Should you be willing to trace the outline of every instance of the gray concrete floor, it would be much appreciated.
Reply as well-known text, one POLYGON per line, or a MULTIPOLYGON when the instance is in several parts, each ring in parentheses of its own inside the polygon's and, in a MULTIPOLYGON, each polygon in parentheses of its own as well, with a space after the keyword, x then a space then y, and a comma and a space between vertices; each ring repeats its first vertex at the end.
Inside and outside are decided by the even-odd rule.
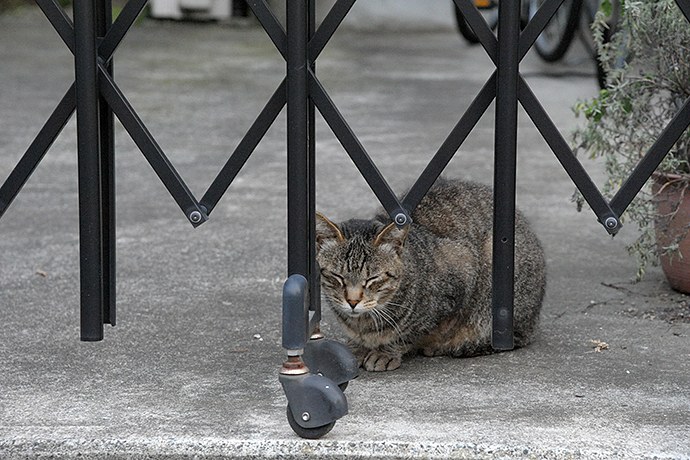
MULTIPOLYGON (((642 283, 631 283, 636 267, 624 249, 636 232, 629 226, 612 240, 588 209, 579 214, 570 200, 574 187, 524 112, 520 117, 518 203, 531 220, 546 249, 550 276, 539 339, 526 349, 474 359, 412 358, 391 374, 364 374, 346 390, 350 411, 322 441, 301 441, 285 423, 285 400, 276 375, 282 359, 280 305, 285 269, 285 119, 282 113, 206 224, 193 230, 121 126, 117 128, 117 188, 118 326, 106 328, 104 342, 79 342, 77 186, 74 121, 70 122, 0 224, 0 458, 349 458, 584 458, 690 458, 690 324, 662 319, 687 306, 688 298, 670 291, 655 268, 642 283), (596 353, 594 341, 605 341, 609 348, 596 353)), ((130 32, 116 54, 116 80, 193 192, 200 198, 284 75, 284 63, 260 28, 144 21, 130 32)), ((453 30, 358 32, 339 30, 319 60, 318 75, 393 188, 401 191, 414 181, 491 72, 492 64, 481 49, 466 45, 453 30)), ((72 57, 45 20, 36 11, 0 17, 0 181, 5 179, 73 79, 72 57)), ((581 50, 574 50, 561 65, 549 67, 530 54, 521 65, 524 76, 566 137, 574 129, 573 103, 596 94, 593 65, 581 50)), ((325 124, 318 121, 318 208, 335 219, 370 215, 379 205, 325 124)), ((448 167, 446 176, 492 182, 493 114, 490 109, 448 167)), ((323 328, 334 338, 342 334, 327 311, 323 328)), ((594 178, 602 180, 598 164, 584 161, 594 178)))

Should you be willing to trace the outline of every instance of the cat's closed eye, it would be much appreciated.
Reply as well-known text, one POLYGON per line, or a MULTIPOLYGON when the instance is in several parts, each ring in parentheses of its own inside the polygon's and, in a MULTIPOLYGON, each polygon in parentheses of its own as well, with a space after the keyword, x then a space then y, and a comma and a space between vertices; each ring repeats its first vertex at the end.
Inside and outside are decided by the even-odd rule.
POLYGON ((321 273, 322 279, 331 285, 338 286, 344 286, 345 282, 342 276, 329 270, 325 269, 321 269, 321 273))
POLYGON ((399 278, 392 273, 393 272, 387 271, 378 274, 374 276, 368 278, 365 283, 365 288, 372 289, 370 290, 375 290, 380 287, 384 285, 390 281, 394 281, 399 278))
POLYGON ((380 284, 383 280, 381 276, 380 275, 376 275, 369 278, 365 280, 364 284, 364 288, 369 289, 370 289, 380 284))

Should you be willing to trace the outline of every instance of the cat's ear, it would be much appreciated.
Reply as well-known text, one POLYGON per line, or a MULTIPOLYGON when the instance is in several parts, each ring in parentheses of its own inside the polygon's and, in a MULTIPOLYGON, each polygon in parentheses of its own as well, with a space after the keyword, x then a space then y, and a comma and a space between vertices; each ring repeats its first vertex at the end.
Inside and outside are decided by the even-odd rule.
POLYGON ((399 229, 395 223, 391 223, 378 233, 374 241, 374 246, 378 247, 382 247, 386 245, 390 246, 399 255, 400 255, 409 230, 409 225, 399 229))
POLYGON ((319 250, 326 243, 330 241, 339 243, 344 241, 345 239, 339 227, 322 214, 318 212, 316 214, 316 245, 319 250))

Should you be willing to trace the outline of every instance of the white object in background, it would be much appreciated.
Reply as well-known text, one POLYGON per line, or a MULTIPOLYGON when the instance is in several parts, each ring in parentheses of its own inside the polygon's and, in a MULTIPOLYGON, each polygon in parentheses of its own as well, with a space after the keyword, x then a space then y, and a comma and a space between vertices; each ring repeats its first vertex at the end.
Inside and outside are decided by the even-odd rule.
POLYGON ((231 15, 231 0, 149 0, 151 18, 183 20, 185 19, 208 20, 228 20, 231 15))

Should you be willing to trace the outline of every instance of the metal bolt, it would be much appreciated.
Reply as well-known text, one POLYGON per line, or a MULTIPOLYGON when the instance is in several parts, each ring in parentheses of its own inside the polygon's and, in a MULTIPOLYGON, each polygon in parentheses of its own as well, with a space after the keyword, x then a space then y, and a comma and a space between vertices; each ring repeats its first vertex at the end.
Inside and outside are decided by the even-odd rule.
POLYGON ((399 213, 395 216, 394 220, 396 224, 401 226, 406 224, 408 220, 407 216, 403 213, 399 213))
POLYGON ((189 216, 189 220, 193 223, 197 223, 201 222, 202 218, 202 214, 198 211, 193 211, 189 216))
POLYGON ((309 421, 311 417, 309 413, 307 412, 303 412, 305 413, 302 413, 301 417, 304 422, 308 422, 309 421))
POLYGON ((615 229, 618 225, 618 220, 614 217, 608 217, 605 221, 605 226, 609 229, 615 229))

